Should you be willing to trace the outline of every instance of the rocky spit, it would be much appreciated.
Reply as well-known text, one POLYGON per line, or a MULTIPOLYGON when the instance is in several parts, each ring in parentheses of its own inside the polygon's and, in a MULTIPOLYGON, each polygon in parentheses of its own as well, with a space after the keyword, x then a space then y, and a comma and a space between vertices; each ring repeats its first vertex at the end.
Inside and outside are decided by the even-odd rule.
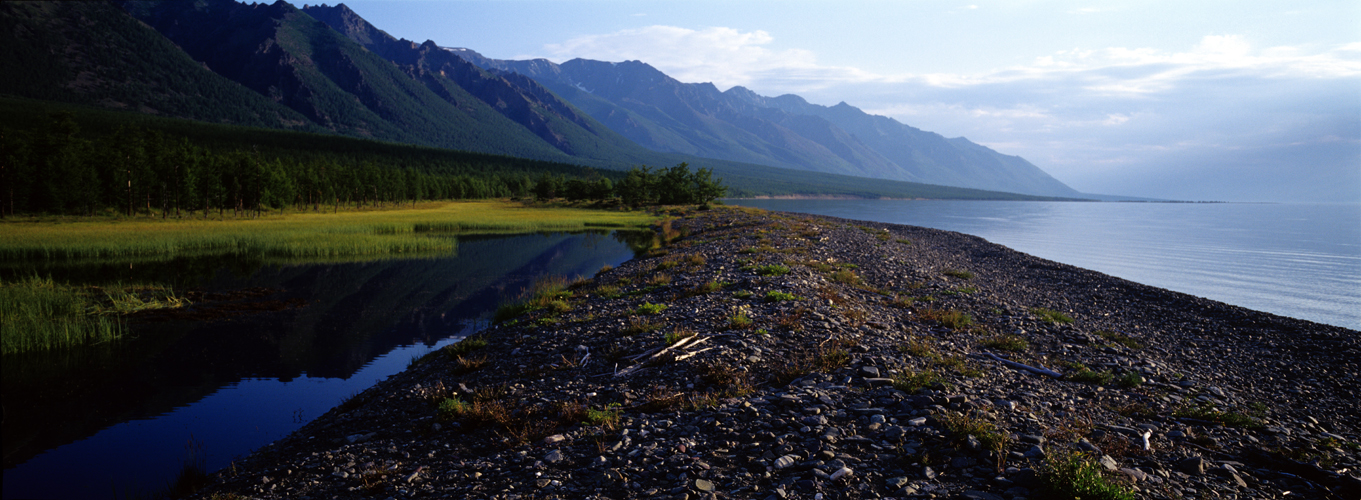
POLYGON ((1008 499, 1062 498, 1076 467, 1132 498, 1361 499, 1361 335, 1356 331, 1263 313, 1143 285, 1023 254, 976 237, 925 228, 722 207, 671 213, 676 218, 656 228, 662 246, 621 266, 546 293, 517 317, 419 360, 297 431, 214 474, 214 483, 198 493, 205 498, 933 498, 1008 499))

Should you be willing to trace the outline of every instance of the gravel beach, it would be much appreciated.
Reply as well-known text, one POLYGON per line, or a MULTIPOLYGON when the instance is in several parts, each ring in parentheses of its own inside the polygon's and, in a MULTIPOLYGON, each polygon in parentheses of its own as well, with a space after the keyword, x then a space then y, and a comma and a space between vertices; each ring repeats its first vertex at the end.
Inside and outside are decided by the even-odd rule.
POLYGON ((201 498, 824 498, 1092 498, 1361 499, 1361 334, 1352 330, 1267 314, 1128 281, 1020 253, 973 236, 939 230, 788 213, 719 207, 679 212, 658 228, 658 248, 597 276, 547 286, 520 308, 504 308, 497 326, 423 358, 295 432, 216 473, 201 498))

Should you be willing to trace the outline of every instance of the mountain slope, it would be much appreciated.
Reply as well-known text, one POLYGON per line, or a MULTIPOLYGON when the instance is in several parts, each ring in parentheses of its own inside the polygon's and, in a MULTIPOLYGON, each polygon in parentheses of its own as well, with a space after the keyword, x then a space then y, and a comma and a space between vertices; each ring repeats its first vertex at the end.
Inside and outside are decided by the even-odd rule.
POLYGON ((798 96, 762 97, 740 86, 721 93, 711 84, 684 84, 639 61, 612 63, 577 59, 558 64, 546 60, 512 61, 489 59, 469 49, 445 49, 475 64, 528 75, 612 128, 649 149, 782 167, 869 177, 1050 196, 1077 196, 1081 195, 1020 157, 1004 155, 961 138, 951 139, 910 127, 889 118, 870 115, 845 103, 831 108, 809 104, 798 96))
POLYGON ((346 135, 556 161, 566 160, 570 157, 457 87, 445 89, 452 97, 442 97, 409 74, 284 1, 267 4, 243 4, 230 0, 200 0, 193 2, 127 2, 124 7, 215 72, 233 80, 296 111, 322 127, 346 135))
POLYGON ((465 94, 476 98, 566 154, 586 158, 627 163, 641 163, 656 157, 650 151, 635 144, 559 98, 533 80, 516 73, 495 74, 482 69, 453 54, 441 49, 432 41, 417 44, 408 40, 396 38, 373 26, 343 4, 333 6, 304 6, 303 11, 376 54, 400 67, 440 96, 455 103, 465 94))
POLYGON ((1022 158, 1001 154, 963 138, 948 139, 938 134, 914 128, 887 117, 871 115, 843 102, 831 107, 812 104, 797 95, 785 95, 774 98, 762 97, 740 86, 731 88, 725 93, 754 105, 781 110, 791 114, 821 117, 852 134, 897 164, 902 166, 920 182, 1060 196, 1078 196, 1078 193, 1022 158))
POLYGON ((153 30, 106 2, 0 2, 0 75, 0 94, 142 112, 149 114, 240 125, 320 131, 304 116, 209 70, 153 30))

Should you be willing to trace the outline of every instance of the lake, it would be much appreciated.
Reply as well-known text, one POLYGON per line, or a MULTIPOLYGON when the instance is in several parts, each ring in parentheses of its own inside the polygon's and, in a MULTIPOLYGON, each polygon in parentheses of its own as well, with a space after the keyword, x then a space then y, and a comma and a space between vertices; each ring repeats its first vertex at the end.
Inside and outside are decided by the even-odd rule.
POLYGON ((1135 203, 894 200, 724 200, 736 205, 935 228, 975 235, 1025 253, 1142 283, 1261 311, 1354 329, 1361 329, 1361 204, 1135 203))
POLYGON ((0 271, 7 278, 38 272, 58 279, 94 283, 149 281, 174 284, 177 290, 238 291, 249 298, 239 301, 249 312, 213 321, 174 321, 136 325, 131 340, 58 352, 6 357, 3 361, 4 406, 3 441, 4 450, 3 497, 7 498, 102 498, 151 497, 166 489, 188 461, 211 472, 294 431, 375 382, 403 370, 413 359, 485 328, 494 309, 543 276, 591 276, 604 265, 618 265, 634 255, 618 232, 457 238, 457 254, 431 258, 336 264, 271 265, 239 259, 190 259, 154 264, 93 265, 30 269, 9 266, 0 271))

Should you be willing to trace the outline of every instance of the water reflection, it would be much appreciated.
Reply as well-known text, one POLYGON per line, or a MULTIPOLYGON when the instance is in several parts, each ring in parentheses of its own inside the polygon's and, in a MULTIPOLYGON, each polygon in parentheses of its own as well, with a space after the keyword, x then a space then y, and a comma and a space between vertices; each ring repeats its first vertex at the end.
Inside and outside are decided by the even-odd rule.
POLYGON ((211 258, 180 259, 153 265, 80 265, 37 269, 7 268, 7 273, 41 273, 65 282, 173 282, 178 290, 197 288, 207 291, 266 290, 253 299, 289 306, 208 322, 174 321, 135 325, 132 340, 86 348, 3 359, 4 406, 4 496, 79 497, 108 496, 112 487, 124 491, 151 491, 165 486, 179 469, 190 435, 205 448, 209 470, 224 466, 230 459, 279 438, 326 411, 342 399, 401 369, 415 356, 486 326, 486 319, 504 297, 514 296, 542 275, 590 275, 604 265, 617 265, 633 255, 626 236, 595 233, 460 238, 457 255, 438 258, 302 265, 269 264, 259 260, 211 258))

